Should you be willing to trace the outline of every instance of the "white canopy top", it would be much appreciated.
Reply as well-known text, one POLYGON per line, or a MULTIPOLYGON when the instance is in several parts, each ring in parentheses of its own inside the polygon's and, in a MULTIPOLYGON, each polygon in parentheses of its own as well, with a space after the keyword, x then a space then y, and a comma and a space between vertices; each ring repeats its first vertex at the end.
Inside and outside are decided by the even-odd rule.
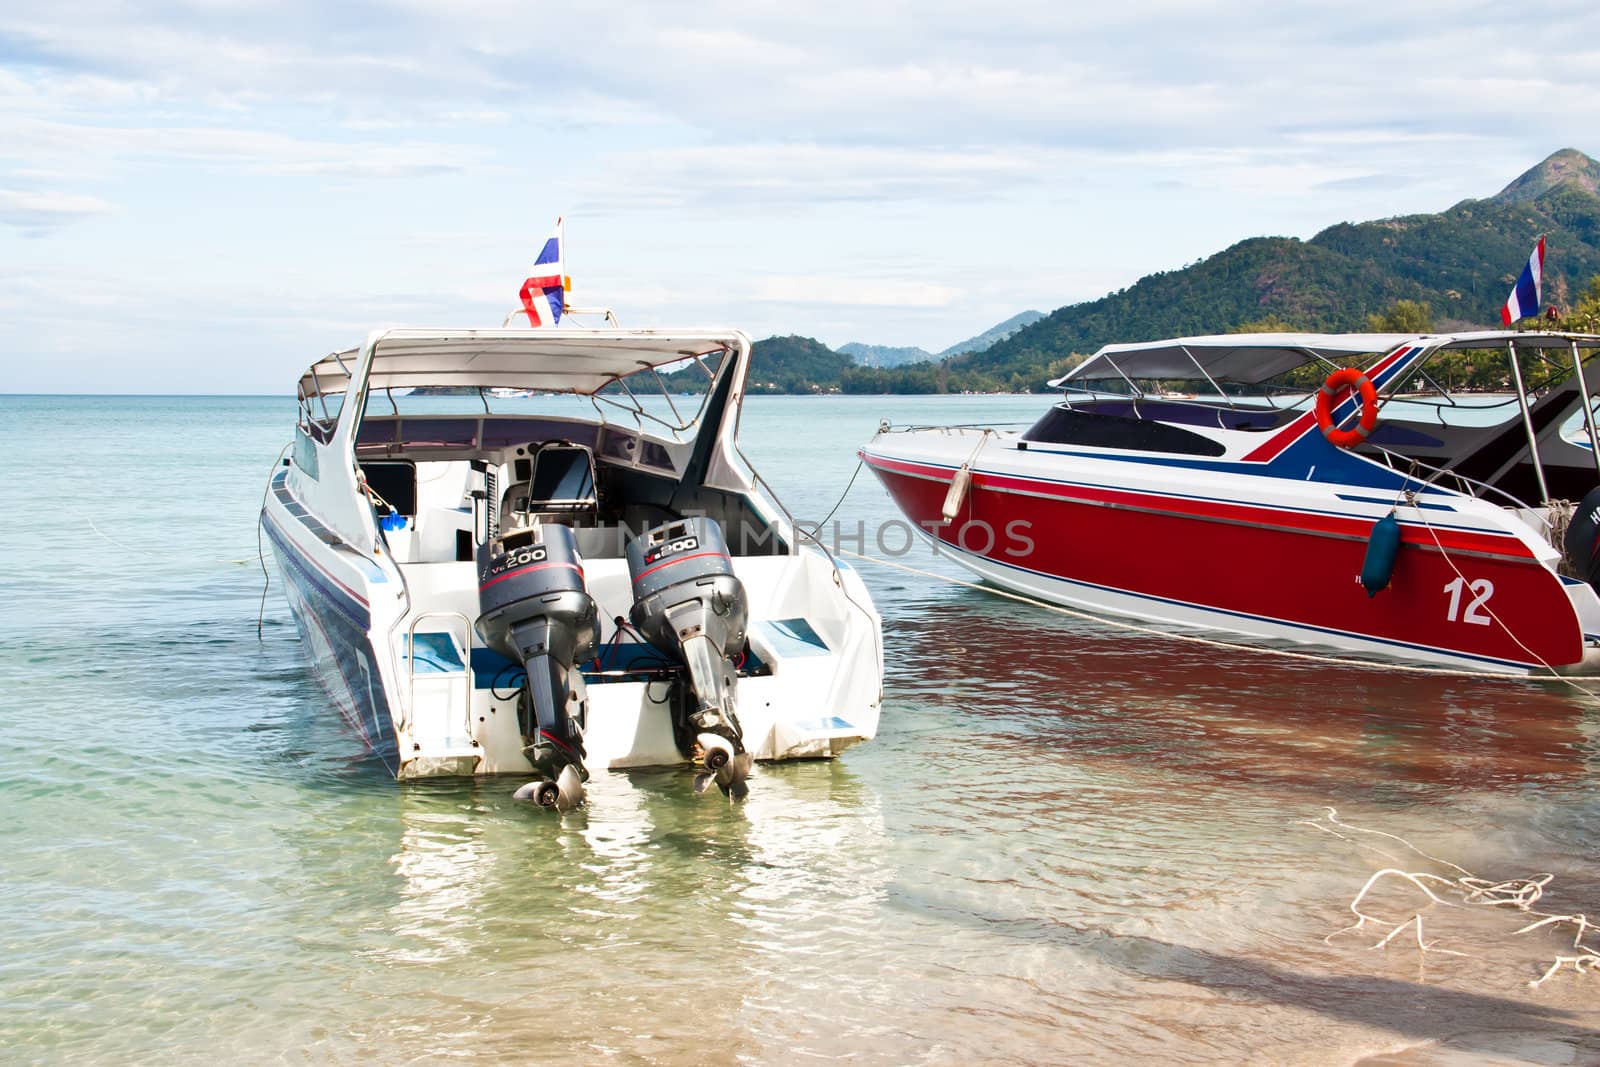
POLYGON ((1271 333, 1218 335, 1103 346, 1096 354, 1065 375, 1048 383, 1054 388, 1075 381, 1126 377, 1132 379, 1197 379, 1205 377, 1247 384, 1266 381, 1317 356, 1334 362, 1364 362, 1350 358, 1387 353, 1404 344, 1420 344, 1438 348, 1503 348, 1509 339, 1520 347, 1563 346, 1575 341, 1581 346, 1593 347, 1600 339, 1589 335, 1507 331, 1490 331, 1454 334, 1339 334, 1271 333))
MULTIPOLYGON (((371 334, 366 345, 374 350, 367 380, 371 389, 435 386, 497 387, 591 395, 618 378, 715 352, 748 350, 750 342, 744 332, 732 329, 658 330, 507 328, 466 330, 394 329, 371 334)), ((300 382, 302 395, 343 393, 349 389, 351 375, 358 372, 363 349, 353 349, 325 356, 310 367, 300 382)))

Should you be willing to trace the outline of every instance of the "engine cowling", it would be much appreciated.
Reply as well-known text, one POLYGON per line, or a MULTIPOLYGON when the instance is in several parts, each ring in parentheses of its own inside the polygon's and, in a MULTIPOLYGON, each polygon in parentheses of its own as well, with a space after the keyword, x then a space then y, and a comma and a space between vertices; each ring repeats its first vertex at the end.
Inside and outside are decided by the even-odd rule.
POLYGON ((744 647, 749 605, 742 582, 735 574, 720 525, 708 517, 699 516, 666 522, 648 530, 628 545, 627 555, 635 600, 629 615, 633 625, 653 647, 686 666, 692 700, 683 713, 697 741, 707 771, 726 794, 744 796, 750 758, 744 749, 736 708, 737 674, 732 660, 744 647))
MULTIPOLYGON (((523 665, 526 674, 523 734, 529 738, 528 753, 531 761, 547 780, 561 780, 563 769, 573 767, 580 782, 588 776, 584 766, 583 727, 586 717, 586 688, 576 664, 593 653, 599 639, 598 611, 586 588, 581 562, 571 528, 555 524, 545 524, 506 532, 479 547, 478 562, 480 615, 476 626, 484 645, 523 665)), ((563 804, 577 803, 571 796, 563 789, 563 804)))
POLYGON ((1565 559, 1576 575, 1600 591, 1600 486, 1586 494, 1575 508, 1562 540, 1565 559))

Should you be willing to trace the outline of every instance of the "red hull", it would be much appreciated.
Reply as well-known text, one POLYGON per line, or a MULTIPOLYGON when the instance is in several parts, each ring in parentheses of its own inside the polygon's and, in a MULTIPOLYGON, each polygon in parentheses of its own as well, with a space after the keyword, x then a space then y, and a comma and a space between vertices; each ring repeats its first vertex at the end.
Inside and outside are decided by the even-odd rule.
POLYGON ((867 461, 906 516, 946 543, 1012 568, 1108 590, 1300 628, 1306 641, 1341 636, 1534 668, 1574 663, 1582 655, 1582 636, 1574 608, 1560 582, 1515 537, 1452 531, 1438 532, 1449 556, 1438 550, 1428 528, 1407 523, 1390 586, 1370 599, 1359 582, 1371 520, 1174 499, 1164 511, 1161 498, 1137 493, 1138 504, 1116 500, 1119 491, 1036 482, 1014 476, 975 474, 960 515, 947 525, 940 518, 951 474, 948 469, 869 456, 867 461))

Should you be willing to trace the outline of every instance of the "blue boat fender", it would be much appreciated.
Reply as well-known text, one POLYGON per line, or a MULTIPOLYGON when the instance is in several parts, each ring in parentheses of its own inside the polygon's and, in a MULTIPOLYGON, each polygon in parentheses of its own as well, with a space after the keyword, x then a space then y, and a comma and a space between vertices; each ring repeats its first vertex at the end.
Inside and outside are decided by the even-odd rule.
POLYGON ((1370 533, 1359 580, 1370 598, 1390 585, 1401 540, 1401 526, 1392 511, 1376 522, 1370 533))

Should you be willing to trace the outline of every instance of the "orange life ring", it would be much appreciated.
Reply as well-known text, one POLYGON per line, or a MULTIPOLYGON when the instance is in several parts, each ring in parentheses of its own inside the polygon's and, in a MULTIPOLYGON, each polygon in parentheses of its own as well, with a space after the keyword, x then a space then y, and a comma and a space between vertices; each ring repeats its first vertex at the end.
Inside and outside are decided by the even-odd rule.
POLYGON ((1318 427, 1331 444, 1341 448, 1348 448, 1363 442, 1375 427, 1377 418, 1377 392, 1371 381, 1357 368, 1346 367, 1333 371, 1321 387, 1316 398, 1315 413, 1318 427), (1360 417, 1357 426, 1349 430, 1335 428, 1332 413, 1335 396, 1346 388, 1352 386, 1359 392, 1361 399, 1360 417))

